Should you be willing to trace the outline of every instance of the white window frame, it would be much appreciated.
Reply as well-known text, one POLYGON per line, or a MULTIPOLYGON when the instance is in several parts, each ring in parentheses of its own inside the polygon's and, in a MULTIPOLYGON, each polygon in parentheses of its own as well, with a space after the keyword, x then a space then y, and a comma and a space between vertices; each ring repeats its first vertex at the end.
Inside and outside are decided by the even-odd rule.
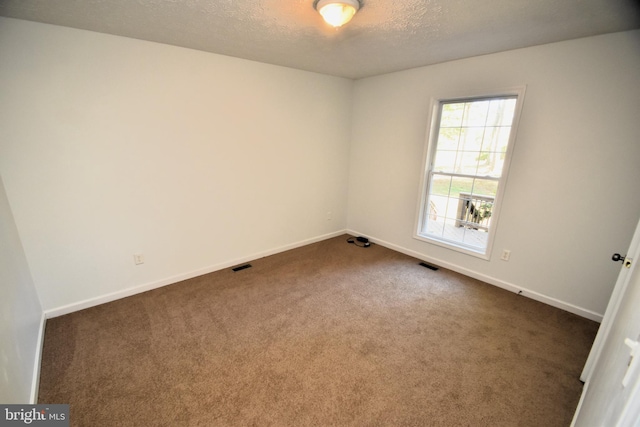
POLYGON ((439 96, 431 98, 427 136, 423 157, 414 235, 415 239, 422 241, 486 260, 490 260, 496 232, 499 222, 499 217, 513 153, 525 94, 526 85, 499 90, 495 90, 472 93, 467 93, 463 96, 439 96), (440 119, 440 108, 442 103, 471 101, 485 99, 505 97, 516 97, 516 105, 502 173, 498 183, 498 190, 495 197, 486 247, 484 252, 461 244, 421 233, 421 227, 424 222, 424 218, 430 213, 425 208, 428 197, 429 185, 429 176, 434 158, 440 119))

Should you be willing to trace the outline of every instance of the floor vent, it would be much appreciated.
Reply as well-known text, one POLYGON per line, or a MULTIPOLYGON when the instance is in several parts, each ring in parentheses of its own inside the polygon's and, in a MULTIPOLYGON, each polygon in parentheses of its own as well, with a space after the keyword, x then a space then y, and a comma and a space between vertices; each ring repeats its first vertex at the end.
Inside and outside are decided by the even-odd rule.
POLYGON ((252 264, 247 264, 243 265, 236 267, 232 269, 235 272, 240 271, 245 269, 253 267, 250 265, 252 264))
POLYGON ((429 269, 436 271, 440 268, 426 263, 424 262, 420 262, 422 263, 418 264, 429 269))

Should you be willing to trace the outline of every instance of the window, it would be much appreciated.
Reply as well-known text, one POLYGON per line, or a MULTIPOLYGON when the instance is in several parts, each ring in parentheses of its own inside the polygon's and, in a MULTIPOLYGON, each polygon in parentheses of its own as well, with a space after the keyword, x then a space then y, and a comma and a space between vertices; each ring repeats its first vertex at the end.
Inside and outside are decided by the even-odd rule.
POLYGON ((518 89, 495 95, 471 98, 442 100, 434 100, 431 122, 431 130, 427 150, 421 192, 416 238, 424 240, 488 259, 497 222, 501 195, 504 188, 524 89, 518 89))

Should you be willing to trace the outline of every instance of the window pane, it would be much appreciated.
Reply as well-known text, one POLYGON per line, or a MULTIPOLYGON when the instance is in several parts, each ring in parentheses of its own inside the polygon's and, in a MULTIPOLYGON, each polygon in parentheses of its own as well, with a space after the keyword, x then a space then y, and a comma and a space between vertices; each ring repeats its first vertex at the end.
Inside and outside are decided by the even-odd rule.
POLYGON ((445 218, 449 203, 449 198, 446 196, 430 195, 427 202, 425 215, 424 221, 427 223, 442 222, 445 218))
POLYGON ((469 151, 480 151, 482 147, 483 140, 485 131, 484 128, 462 128, 460 131, 460 150, 469 151))
POLYGON ((477 175, 482 176, 489 176, 499 178, 503 167, 505 155, 504 153, 494 152, 483 152, 479 154, 479 160, 480 158, 477 175))
POLYGON ((458 156, 455 173, 471 175, 475 175, 477 171, 478 164, 479 152, 461 152, 458 156))
POLYGON ((434 171, 438 172, 455 173, 455 168, 457 153, 456 151, 442 151, 438 150, 436 153, 434 163, 434 171))
POLYGON ((442 106, 440 125, 440 128, 453 127, 460 127, 462 123, 463 116, 465 103, 447 103, 442 106))
POLYGON ((501 128, 496 126, 485 127, 483 138, 481 151, 498 151, 498 135, 501 128))
POLYGON ((487 233, 481 230, 469 229, 464 229, 464 233, 463 240, 464 243, 470 246, 479 248, 483 248, 486 244, 487 233))
POLYGON ((439 220, 437 221, 432 221, 434 220, 430 221, 426 224, 426 230, 427 234, 429 234, 433 236, 441 237, 443 236, 444 226, 444 222, 439 220))
POLYGON ((474 183, 473 192, 474 195, 478 195, 494 197, 496 196, 498 187, 498 181, 493 180, 481 179, 474 179, 474 183))
POLYGON ((498 131, 496 138, 496 145, 497 149, 494 151, 498 151, 502 153, 506 153, 509 142, 509 139, 511 131, 511 127, 501 127, 498 131))
POLYGON ((471 194, 474 184, 474 178, 466 178, 456 177, 452 179, 451 192, 451 197, 459 197, 460 193, 466 193, 471 194))
POLYGON ((442 233, 444 238, 453 241, 459 241, 463 230, 458 229, 456 226, 456 221, 453 219, 448 219, 444 221, 443 233, 442 233))
POLYGON ((478 175, 482 176, 499 178, 501 174, 503 168, 505 157, 505 153, 488 152, 484 152, 480 154, 480 158, 482 159, 478 168, 478 175))
POLYGON ((516 98, 508 98, 504 99, 491 100, 488 113, 487 122, 487 126, 511 126, 515 112, 516 102, 516 98))
POLYGON ((450 197, 448 200, 447 209, 443 213, 446 218, 452 221, 455 221, 458 216, 458 212, 460 203, 461 203, 459 198, 455 197, 450 197))
POLYGON ((438 135, 438 139, 437 150, 457 150, 461 132, 460 128, 441 128, 438 135))
POLYGON ((451 183, 451 177, 446 175, 442 175, 434 174, 431 183, 430 190, 430 194, 437 195, 448 196, 450 191, 451 183))
POLYGON ((477 101, 465 103, 465 114, 463 118, 462 126, 467 127, 484 127, 486 124, 487 117, 489 109, 490 101, 477 101))

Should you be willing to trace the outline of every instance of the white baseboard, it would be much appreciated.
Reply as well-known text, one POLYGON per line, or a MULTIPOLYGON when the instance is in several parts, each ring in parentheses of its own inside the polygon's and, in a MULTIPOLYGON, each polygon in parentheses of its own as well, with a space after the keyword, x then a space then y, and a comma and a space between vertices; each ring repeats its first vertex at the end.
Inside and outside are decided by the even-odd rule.
POLYGON ((44 311, 41 316, 39 329, 36 344, 36 351, 34 359, 34 364, 32 382, 31 386, 30 403, 32 404, 37 404, 39 386, 40 376, 40 372, 42 356, 44 341, 44 335, 46 323, 46 316, 44 311))
MULTIPOLYGON (((396 251, 456 272, 481 281, 521 295, 546 304, 580 316, 601 323, 603 315, 592 311, 522 287, 490 276, 485 275, 449 262, 437 258, 429 257, 416 251, 410 250, 386 241, 367 236, 370 241, 374 243, 396 251)), ((356 236, 365 234, 352 230, 347 230, 347 233, 356 236)))
MULTIPOLYGON (((357 236, 363 234, 354 230, 341 230, 335 232, 293 243, 262 252, 171 277, 158 281, 140 285, 45 311, 46 318, 52 318, 116 300, 158 288, 171 284, 220 270, 261 258, 338 236, 346 233, 357 236)), ((603 315, 528 289, 490 276, 485 275, 438 258, 429 257, 418 252, 372 237, 372 242, 396 251, 459 273, 535 300, 597 322, 601 322, 603 315)))
POLYGON ((53 318, 95 306, 131 296, 178 282, 231 267, 254 260, 321 241, 345 234, 346 230, 338 231, 297 242, 254 254, 244 257, 224 262, 154 282, 139 285, 122 290, 51 309, 45 311, 46 318, 53 318))

